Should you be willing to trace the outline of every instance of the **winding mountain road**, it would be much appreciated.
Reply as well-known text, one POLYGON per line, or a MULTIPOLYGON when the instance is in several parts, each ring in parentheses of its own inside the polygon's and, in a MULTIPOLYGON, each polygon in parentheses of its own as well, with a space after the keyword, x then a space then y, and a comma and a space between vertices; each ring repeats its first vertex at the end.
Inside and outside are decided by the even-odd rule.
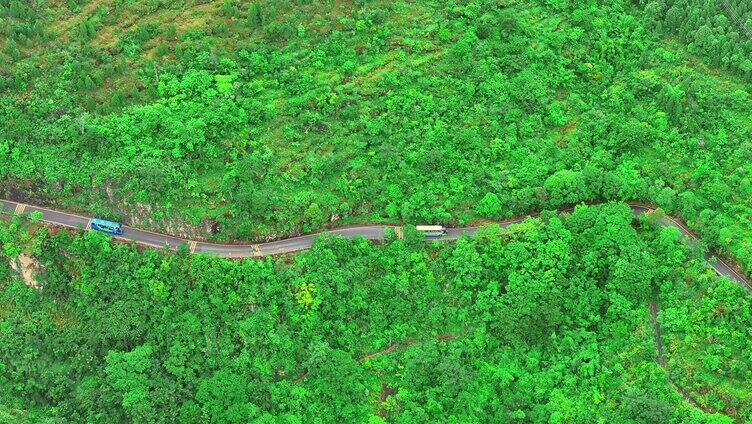
MULTIPOLYGON (((202 253, 229 258, 260 257, 288 253, 307 249, 311 247, 315 238, 322 233, 333 234, 348 238, 362 237, 369 240, 383 240, 387 229, 400 231, 401 227, 386 225, 373 225, 343 228, 270 242, 246 245, 219 244, 204 242, 198 242, 130 227, 123 226, 124 233, 116 238, 133 241, 139 244, 159 248, 177 249, 181 244, 186 244, 192 253, 202 253)), ((74 214, 16 202, 0 199, 0 212, 7 214, 30 214, 34 212, 41 212, 41 221, 55 225, 78 229, 89 229, 91 218, 74 214)), ((706 259, 709 265, 719 274, 739 283, 752 291, 752 283, 746 278, 712 252, 707 252, 706 259)), ((677 228, 691 243, 697 241, 698 237, 686 228, 679 220, 666 216, 658 222, 662 225, 677 228)), ((479 227, 465 227, 461 228, 449 228, 445 236, 428 238, 436 240, 449 241, 458 239, 463 235, 472 235, 479 227)), ((642 204, 630 204, 635 217, 653 211, 650 206, 642 204)), ((518 217, 499 222, 502 228, 523 221, 526 217, 518 217)))

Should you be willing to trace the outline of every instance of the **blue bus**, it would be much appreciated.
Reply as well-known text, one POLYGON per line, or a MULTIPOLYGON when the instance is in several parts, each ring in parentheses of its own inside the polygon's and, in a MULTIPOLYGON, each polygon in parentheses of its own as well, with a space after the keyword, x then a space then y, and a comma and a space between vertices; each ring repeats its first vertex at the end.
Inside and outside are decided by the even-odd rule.
POLYGON ((123 235, 123 229, 120 223, 94 218, 91 222, 91 229, 96 230, 115 235, 123 235))

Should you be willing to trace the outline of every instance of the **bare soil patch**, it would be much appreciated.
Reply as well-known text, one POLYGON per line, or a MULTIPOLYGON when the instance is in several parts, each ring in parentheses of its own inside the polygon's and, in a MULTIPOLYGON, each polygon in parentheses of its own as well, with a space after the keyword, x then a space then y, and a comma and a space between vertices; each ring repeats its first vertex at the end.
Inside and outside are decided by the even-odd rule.
POLYGON ((15 259, 10 259, 10 265, 12 269, 20 274, 25 284, 30 287, 38 288, 38 283, 34 278, 34 274, 38 271, 40 267, 37 261, 33 258, 25 254, 21 254, 15 259))

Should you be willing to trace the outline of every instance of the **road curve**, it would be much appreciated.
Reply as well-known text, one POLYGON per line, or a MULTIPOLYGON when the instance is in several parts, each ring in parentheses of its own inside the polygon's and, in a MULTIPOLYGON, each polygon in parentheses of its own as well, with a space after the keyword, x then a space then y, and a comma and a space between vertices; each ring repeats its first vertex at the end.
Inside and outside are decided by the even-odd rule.
MULTIPOLYGON (((181 245, 187 245, 191 253, 202 253, 229 258, 260 257, 288 253, 307 249, 311 247, 315 238, 324 233, 337 235, 348 238, 362 237, 369 240, 384 240, 386 230, 400 231, 401 227, 386 225, 372 225, 338 229, 275 241, 248 245, 232 245, 193 241, 140 229, 124 226, 124 234, 116 238, 133 241, 139 244, 159 248, 177 249, 181 245)), ((88 229, 91 218, 31 205, 0 199, 0 212, 7 214, 22 214, 26 215, 36 212, 41 213, 41 221, 51 224, 77 229, 88 229)), ((752 283, 728 264, 716 256, 714 252, 710 251, 706 255, 707 262, 717 273, 739 283, 752 291, 752 283)), ((698 237, 690 231, 678 220, 665 215, 658 223, 662 225, 677 228, 692 243, 697 241, 698 237)), ((428 239, 447 241, 455 240, 464 235, 472 235, 479 227, 447 228, 447 235, 428 239)), ((655 210, 647 205, 634 203, 630 205, 635 217, 655 210)), ((512 224, 522 222, 527 217, 517 217, 499 222, 505 228, 512 224)))

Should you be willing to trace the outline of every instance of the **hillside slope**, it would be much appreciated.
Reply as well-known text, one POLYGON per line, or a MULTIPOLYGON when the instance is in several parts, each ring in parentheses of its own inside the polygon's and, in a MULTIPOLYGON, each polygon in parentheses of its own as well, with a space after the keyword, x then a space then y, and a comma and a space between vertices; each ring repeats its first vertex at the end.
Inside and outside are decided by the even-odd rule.
POLYGON ((426 244, 415 231, 377 246, 363 239, 320 238, 311 250, 289 258, 238 261, 153 250, 138 251, 133 245, 115 244, 98 232, 50 234, 20 221, 0 222, 0 400, 0 417, 18 417, 19 422, 278 423, 429 423, 440 422, 722 424, 743 423, 752 416, 750 353, 751 299, 743 288, 710 272, 696 249, 688 249, 674 228, 653 227, 648 219, 633 227, 631 209, 622 203, 580 208, 567 215, 546 214, 503 230, 492 225, 453 244, 426 244), (25 285, 7 262, 21 253, 38 257, 40 289, 25 285), (656 338, 648 304, 659 302, 666 369, 657 361, 656 338))
POLYGON ((463 5, 441 2, 336 2, 332 7, 302 6, 292 2, 99 1, 86 3, 2 2, 4 62, 0 76, 0 167, 2 191, 9 197, 57 204, 181 234, 226 238, 262 239, 319 228, 333 221, 463 222, 480 217, 497 218, 581 201, 643 198, 681 215, 710 242, 735 255, 746 269, 750 261, 750 168, 749 115, 752 109, 747 86, 684 53, 683 47, 658 38, 642 20, 643 10, 617 2, 473 2, 463 5))

